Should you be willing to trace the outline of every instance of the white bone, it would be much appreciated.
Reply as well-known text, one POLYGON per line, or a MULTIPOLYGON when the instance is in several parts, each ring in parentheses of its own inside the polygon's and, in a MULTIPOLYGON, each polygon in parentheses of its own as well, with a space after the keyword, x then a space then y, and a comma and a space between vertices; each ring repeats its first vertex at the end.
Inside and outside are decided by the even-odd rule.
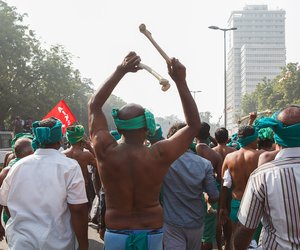
POLYGON ((159 84, 163 86, 162 87, 161 89, 164 91, 167 91, 170 87, 169 81, 168 80, 164 78, 150 67, 144 64, 140 63, 139 64, 138 66, 143 69, 144 69, 154 76, 156 78, 159 80, 159 84))
POLYGON ((162 49, 153 38, 151 33, 147 30, 145 24, 141 24, 139 27, 140 32, 144 34, 150 41, 162 56, 166 61, 169 64, 171 64, 171 60, 170 58, 162 49))

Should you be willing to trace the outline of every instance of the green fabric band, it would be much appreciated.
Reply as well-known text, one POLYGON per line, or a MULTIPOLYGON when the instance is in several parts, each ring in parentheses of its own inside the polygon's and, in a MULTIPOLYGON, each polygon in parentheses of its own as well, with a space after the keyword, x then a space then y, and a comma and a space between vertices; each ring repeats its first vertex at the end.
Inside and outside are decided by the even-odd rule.
POLYGON ((155 134, 151 136, 152 135, 148 135, 147 137, 147 141, 148 140, 151 142, 156 142, 161 140, 164 139, 162 135, 162 130, 160 124, 156 124, 156 127, 155 134))
POLYGON ((39 147, 43 147, 48 144, 52 144, 58 142, 62 139, 63 134, 62 133, 62 124, 60 120, 57 120, 55 125, 52 127, 51 128, 47 127, 39 127, 39 121, 37 121, 32 124, 32 128, 35 138, 34 142, 39 147))
POLYGON ((126 243, 125 250, 148 250, 148 234, 145 232, 141 233, 135 234, 130 234, 126 240, 126 243))
POLYGON ((272 118, 263 118, 258 121, 257 126, 258 128, 262 128, 269 127, 274 131, 274 139, 276 143, 284 147, 300 147, 300 123, 288 126, 285 125, 281 122, 276 119, 272 118))
POLYGON ((131 119, 125 120, 123 120, 119 119, 118 115, 119 111, 118 109, 113 109, 112 111, 112 115, 117 128, 120 130, 134 130, 142 128, 147 128, 148 134, 152 137, 155 133, 156 125, 155 121, 154 116, 149 110, 145 109, 144 110, 144 115, 138 116, 131 119))
POLYGON ((68 127, 66 130, 66 137, 68 142, 72 145, 78 142, 83 140, 84 138, 84 127, 81 125, 76 125, 72 127, 68 127))
POLYGON ((258 138, 258 132, 255 128, 254 134, 252 134, 252 135, 241 138, 239 136, 238 141, 238 142, 241 147, 244 147, 248 145, 254 141, 258 138))

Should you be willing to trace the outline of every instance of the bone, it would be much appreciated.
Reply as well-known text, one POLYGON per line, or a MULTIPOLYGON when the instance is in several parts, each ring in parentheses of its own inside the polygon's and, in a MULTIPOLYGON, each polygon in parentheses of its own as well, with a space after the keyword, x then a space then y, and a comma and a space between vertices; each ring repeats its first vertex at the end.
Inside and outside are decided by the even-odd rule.
MULTIPOLYGON (((264 111, 257 112, 257 115, 259 115, 272 114, 272 111, 268 109, 264 111)), ((242 123, 242 122, 250 117, 250 115, 247 115, 243 117, 239 120, 238 119, 238 124, 242 123)))
POLYGON ((139 64, 138 66, 143 69, 144 69, 154 76, 156 78, 159 80, 159 84, 163 86, 161 88, 162 90, 163 91, 167 91, 170 87, 169 81, 168 80, 164 78, 150 67, 144 64, 140 63, 139 64))
POLYGON ((162 56, 166 61, 169 64, 171 64, 171 60, 170 58, 162 49, 153 38, 152 35, 147 29, 145 24, 141 24, 139 27, 140 32, 144 34, 150 41, 162 56))

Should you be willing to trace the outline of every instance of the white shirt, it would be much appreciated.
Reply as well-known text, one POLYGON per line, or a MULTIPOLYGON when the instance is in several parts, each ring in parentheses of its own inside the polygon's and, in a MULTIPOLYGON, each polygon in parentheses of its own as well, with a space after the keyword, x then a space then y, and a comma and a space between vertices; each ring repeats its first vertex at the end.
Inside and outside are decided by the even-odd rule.
POLYGON ((279 250, 296 249, 300 249, 300 147, 294 148, 286 148, 281 150, 277 155, 274 161, 265 164, 255 170, 251 175, 248 181, 247 185, 240 207, 238 217, 240 222, 245 226, 252 229, 256 228, 262 217, 262 222, 264 229, 262 244, 262 249, 275 249, 279 250))
POLYGON ((68 208, 68 204, 82 204, 87 202, 84 179, 79 165, 75 160, 68 158, 57 150, 53 149, 38 149, 34 154, 24 158, 19 161, 11 168, 0 189, 0 204, 8 206, 11 216, 6 226, 6 234, 8 238, 9 248, 18 250, 37 249, 75 249, 75 236, 71 226, 71 216, 68 208))

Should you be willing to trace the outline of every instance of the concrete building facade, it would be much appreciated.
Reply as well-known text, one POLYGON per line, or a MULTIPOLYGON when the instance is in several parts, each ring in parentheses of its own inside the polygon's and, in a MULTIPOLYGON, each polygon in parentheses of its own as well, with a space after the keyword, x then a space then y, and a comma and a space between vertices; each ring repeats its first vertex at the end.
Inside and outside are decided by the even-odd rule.
POLYGON ((242 98, 246 93, 250 93, 254 91, 257 84, 264 78, 272 80, 280 73, 281 68, 285 66, 286 62, 285 33, 285 10, 269 10, 267 5, 246 5, 243 10, 232 12, 228 21, 228 28, 236 27, 237 30, 229 32, 227 38, 227 62, 226 85, 226 106, 225 111, 227 115, 227 128, 232 133, 236 132, 237 128, 237 122, 241 113, 241 104, 242 98))

